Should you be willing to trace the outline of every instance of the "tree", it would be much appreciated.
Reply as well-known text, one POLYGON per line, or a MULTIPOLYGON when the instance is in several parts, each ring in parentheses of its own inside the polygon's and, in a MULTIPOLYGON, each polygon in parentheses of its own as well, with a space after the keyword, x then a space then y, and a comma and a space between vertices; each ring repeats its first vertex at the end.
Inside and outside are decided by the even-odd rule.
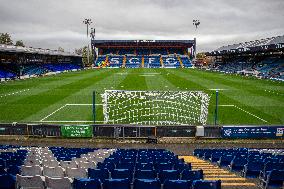
POLYGON ((201 52, 203 53, 198 53, 196 57, 200 59, 205 58, 206 57, 205 53, 201 52))
POLYGON ((83 53, 83 48, 78 48, 80 49, 75 49, 75 53, 79 55, 82 55, 83 53))
POLYGON ((25 47, 25 46, 22 40, 18 40, 17 42, 16 40, 15 46, 18 46, 25 47))
POLYGON ((60 52, 64 52, 64 49, 62 47, 58 47, 58 51, 60 52))
POLYGON ((13 45, 13 42, 11 38, 10 34, 6 33, 1 33, 0 36, 0 44, 13 45))
POLYGON ((82 60, 84 67, 87 67, 92 65, 94 61, 94 55, 91 49, 89 51, 89 61, 90 61, 88 65, 88 61, 87 56, 88 49, 86 45, 84 48, 83 46, 82 55, 82 60))

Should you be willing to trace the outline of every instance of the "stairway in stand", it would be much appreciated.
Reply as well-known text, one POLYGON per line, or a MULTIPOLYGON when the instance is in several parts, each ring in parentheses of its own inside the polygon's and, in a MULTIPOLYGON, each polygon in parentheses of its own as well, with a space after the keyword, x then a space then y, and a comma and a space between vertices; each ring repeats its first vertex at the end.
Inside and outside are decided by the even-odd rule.
POLYGON ((248 189, 258 189, 257 185, 253 182, 248 179, 241 177, 234 173, 227 170, 221 168, 216 165, 210 164, 212 163, 197 158, 193 156, 181 156, 178 158, 184 158, 185 162, 191 163, 192 169, 193 170, 197 170, 202 169, 204 174, 204 180, 221 180, 222 184, 222 189, 243 189, 241 188, 248 189))
POLYGON ((124 54, 122 67, 123 68, 127 67, 125 66, 126 64, 126 60, 127 62, 126 56, 124 54))
POLYGON ((160 57, 160 64, 163 69, 164 67, 164 65, 162 57, 160 57))
POLYGON ((177 56, 178 58, 178 60, 180 64, 181 68, 184 68, 184 66, 180 57, 181 56, 177 56))

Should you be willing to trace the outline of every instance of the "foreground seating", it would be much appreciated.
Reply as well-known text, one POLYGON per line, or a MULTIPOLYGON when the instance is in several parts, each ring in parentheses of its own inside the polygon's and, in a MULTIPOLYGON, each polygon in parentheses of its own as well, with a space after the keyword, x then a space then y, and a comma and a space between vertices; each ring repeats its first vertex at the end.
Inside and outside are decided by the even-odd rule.
POLYGON ((155 179, 137 179, 134 181, 134 185, 133 189, 159 189, 161 188, 161 182, 159 180, 155 179))
POLYGON ((132 188, 130 186, 130 181, 127 179, 106 179, 103 184, 104 189, 117 189, 115 188, 124 189, 128 189, 132 188))
POLYGON ((138 179, 155 179, 157 178, 157 174, 155 170, 137 170, 135 173, 135 178, 138 179))
POLYGON ((73 185, 73 189, 101 189, 101 184, 102 184, 100 180, 98 179, 92 179, 85 178, 81 179, 74 179, 73 185))
POLYGON ((0 175, 0 189, 14 189, 16 184, 16 180, 15 179, 12 175, 6 174, 4 175, 0 175))
POLYGON ((192 188, 193 189, 221 189, 221 182, 220 180, 216 181, 205 181, 195 180, 197 181, 193 181, 192 188))
POLYGON ((284 182, 284 170, 273 170, 268 173, 267 177, 261 180, 262 182, 263 187, 266 189, 271 188, 269 187, 276 188, 281 188, 283 186, 284 182))
POLYGON ((89 167, 88 172, 88 177, 91 178, 97 178, 101 180, 103 183, 104 181, 105 180, 110 178, 110 174, 108 170, 106 169, 90 169, 89 167))
POLYGON ((45 187, 44 182, 41 177, 42 176, 26 176, 16 175, 17 188, 35 188, 44 189, 45 187))
POLYGON ((72 188, 71 181, 72 180, 66 177, 59 178, 55 178, 45 177, 45 183, 47 188, 56 189, 68 189, 72 188))
POLYGON ((213 163, 217 162, 218 166, 225 166, 229 167, 231 171, 237 171, 241 172, 241 175, 248 178, 259 178, 262 184, 263 188, 278 188, 282 187, 284 178, 284 166, 283 159, 284 149, 259 149, 237 148, 232 149, 198 149, 194 150, 194 155, 200 158, 207 159, 213 163), (208 159, 210 155, 212 156, 208 159), (218 161, 218 157, 220 157, 218 161))
POLYGON ((191 181, 187 180, 166 180, 164 183, 163 189, 187 189, 191 188, 191 183, 192 185, 191 181))
POLYGON ((201 170, 193 170, 195 171, 191 170, 186 170, 182 172, 182 180, 202 180, 204 176, 203 175, 203 171, 201 170))
POLYGON ((248 162, 244 167, 242 171, 242 175, 245 177, 252 178, 257 178, 262 170, 263 170, 264 167, 264 163, 262 162, 248 162))

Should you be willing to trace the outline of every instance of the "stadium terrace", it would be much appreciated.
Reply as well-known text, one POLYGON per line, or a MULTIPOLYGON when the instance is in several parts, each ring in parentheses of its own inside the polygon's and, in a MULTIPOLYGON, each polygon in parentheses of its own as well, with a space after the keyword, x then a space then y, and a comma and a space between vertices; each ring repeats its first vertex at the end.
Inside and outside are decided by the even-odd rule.
POLYGON ((192 67, 192 59, 195 57, 196 41, 195 39, 193 40, 92 40, 92 45, 93 49, 97 52, 97 58, 95 61, 95 66, 99 67, 105 63, 107 63, 108 67, 115 68, 177 68, 181 67, 188 68, 192 67))
POLYGON ((218 71, 230 74, 238 74, 248 76, 254 76, 261 79, 270 79, 278 81, 284 81, 284 59, 283 55, 284 51, 284 35, 275 37, 240 43, 221 47, 207 54, 208 57, 211 57, 212 62, 207 67, 202 67, 209 70, 218 71))

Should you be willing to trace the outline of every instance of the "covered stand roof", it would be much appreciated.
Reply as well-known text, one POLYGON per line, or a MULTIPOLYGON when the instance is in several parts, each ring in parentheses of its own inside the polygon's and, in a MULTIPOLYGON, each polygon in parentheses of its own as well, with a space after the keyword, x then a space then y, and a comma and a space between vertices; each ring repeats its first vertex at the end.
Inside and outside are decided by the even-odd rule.
POLYGON ((264 50, 270 48, 268 49, 273 49, 282 48, 284 43, 284 35, 282 36, 280 36, 263 39, 252 41, 242 43, 234 44, 226 46, 223 46, 213 51, 214 52, 219 53, 223 52, 224 53, 228 52, 243 51, 241 52, 248 51, 260 50, 262 49, 264 50))
POLYGON ((112 47, 117 48, 138 48, 136 47, 142 48, 161 47, 178 47, 189 48, 193 46, 195 46, 196 41, 195 40, 92 40, 92 44, 94 47, 101 48, 108 48, 112 47))
POLYGON ((67 52, 63 52, 55 50, 43 49, 39 48, 25 47, 10 45, 0 44, 0 52, 4 52, 21 53, 39 54, 47 55, 58 56, 66 56, 81 57, 81 55, 78 55, 74 53, 67 52))

